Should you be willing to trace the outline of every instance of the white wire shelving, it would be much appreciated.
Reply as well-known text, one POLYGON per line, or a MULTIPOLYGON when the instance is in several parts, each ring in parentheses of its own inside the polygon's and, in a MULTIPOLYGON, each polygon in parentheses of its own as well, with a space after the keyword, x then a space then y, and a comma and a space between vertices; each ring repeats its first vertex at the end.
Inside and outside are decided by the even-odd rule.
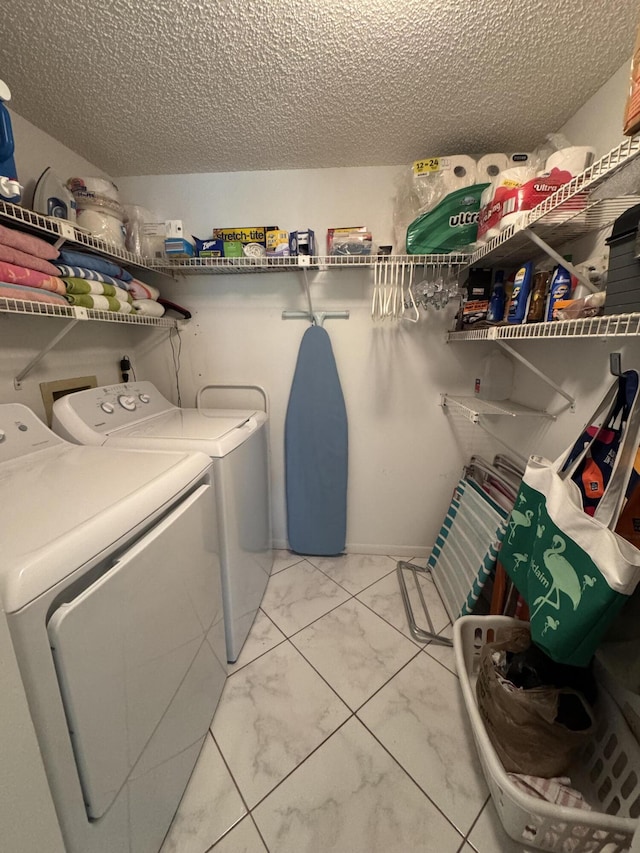
POLYGON ((420 255, 356 256, 312 256, 273 258, 216 258, 166 259, 150 261, 156 268, 166 273, 183 275, 230 274, 246 274, 311 271, 337 271, 358 268, 372 269, 376 263, 417 266, 429 268, 450 268, 457 271, 468 265, 470 256, 466 254, 452 254, 420 255))
POLYGON ((14 204, 0 200, 0 223, 34 234, 56 244, 67 243, 73 248, 79 248, 89 250, 128 268, 134 273, 141 276, 148 283, 161 285, 168 282, 167 274, 151 259, 147 259, 95 237, 89 233, 68 221, 45 216, 14 204))
POLYGON ((585 234, 608 226, 631 206, 640 203, 640 196, 624 195, 623 181, 619 181, 613 197, 607 198, 606 184, 615 175, 619 175, 640 153, 640 134, 626 140, 583 172, 561 187, 532 210, 522 214, 520 221, 509 225, 502 233, 474 252, 470 259, 470 265, 495 265, 507 260, 515 264, 528 259, 532 256, 532 245, 528 230, 539 237, 553 249, 585 234))
POLYGON ((179 321, 172 318, 163 317, 159 318, 135 314, 126 314, 103 310, 85 308, 77 306, 27 301, 0 297, 0 313, 64 318, 74 320, 89 320, 161 328, 178 328, 179 321))
POLYGON ((494 401, 484 400, 476 397, 442 394, 442 405, 459 414, 472 423, 479 424, 482 418, 488 416, 509 417, 513 418, 522 416, 535 417, 551 420, 555 420, 555 416, 545 411, 536 410, 510 400, 494 401))
POLYGON ((625 337, 640 335, 640 313, 625 314, 532 324, 512 324, 448 333, 447 341, 464 341, 483 340, 487 341, 516 340, 566 339, 584 337, 596 338, 625 337))

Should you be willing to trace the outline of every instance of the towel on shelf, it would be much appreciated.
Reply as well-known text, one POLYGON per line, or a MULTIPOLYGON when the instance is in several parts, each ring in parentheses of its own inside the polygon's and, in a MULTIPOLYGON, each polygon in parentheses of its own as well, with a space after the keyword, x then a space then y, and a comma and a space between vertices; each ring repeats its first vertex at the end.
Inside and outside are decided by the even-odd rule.
POLYGON ((132 302, 131 296, 125 289, 113 285, 100 282, 89 281, 78 278, 63 278, 67 293, 78 295, 84 294, 101 295, 117 298, 120 302, 132 302))
POLYGON ((0 243, 0 261, 3 261, 21 266, 44 273, 48 275, 59 276, 58 268, 49 261, 27 253, 18 249, 0 243))
POLYGON ((110 311, 117 313, 135 313, 132 305, 127 302, 122 302, 115 297, 93 294, 75 294, 67 293, 66 299, 71 305, 94 309, 110 311))
POLYGON ((17 285, 6 282, 0 282, 0 298, 14 299, 23 301, 40 302, 65 305, 68 304, 66 299, 62 296, 52 292, 33 287, 17 285))
POLYGON ((59 257, 59 251, 53 246, 40 238, 0 225, 0 243, 45 260, 53 260, 59 257))
POLYGON ((160 291, 156 288, 134 278, 131 281, 127 282, 126 287, 131 294, 134 300, 157 300, 160 296, 160 291))
POLYGON ((66 278, 75 278, 84 279, 89 281, 100 282, 116 286, 125 287, 125 282, 108 274, 85 268, 56 263, 56 274, 66 278))
POLYGON ((21 266, 0 261, 0 280, 10 283, 42 289, 57 293, 63 295, 66 293, 64 284, 60 278, 53 276, 21 266))
POLYGON ((61 262, 66 265, 80 267, 84 269, 90 269, 126 281, 131 281, 133 277, 130 273, 111 261, 96 255, 66 249, 62 249, 60 253, 61 262))
POLYGON ((151 299, 133 299, 133 306, 139 314, 147 316, 158 317, 162 317, 165 312, 165 308, 156 301, 151 299))

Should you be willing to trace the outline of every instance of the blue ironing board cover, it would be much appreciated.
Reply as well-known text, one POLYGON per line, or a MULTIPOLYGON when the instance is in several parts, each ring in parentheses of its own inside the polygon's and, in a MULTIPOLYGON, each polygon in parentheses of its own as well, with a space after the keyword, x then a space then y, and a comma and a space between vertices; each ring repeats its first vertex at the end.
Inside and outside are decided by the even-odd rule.
POLYGON ((313 325, 306 330, 301 342, 286 414, 285 429, 285 460, 288 537, 290 548, 297 553, 329 556, 343 553, 346 540, 347 475, 348 463, 348 432, 346 408, 329 336, 323 328, 313 325))

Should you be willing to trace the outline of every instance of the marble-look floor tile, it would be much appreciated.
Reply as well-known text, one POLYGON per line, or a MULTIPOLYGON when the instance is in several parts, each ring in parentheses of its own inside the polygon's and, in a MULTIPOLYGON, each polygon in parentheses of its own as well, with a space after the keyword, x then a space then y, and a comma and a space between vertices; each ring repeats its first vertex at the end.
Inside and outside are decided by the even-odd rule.
POLYGON ((210 853, 268 853, 254 824, 250 817, 246 817, 215 845, 210 853))
POLYGON ((271 573, 273 575, 291 566, 303 561, 305 557, 293 553, 287 550, 273 550, 273 563, 271 573))
POLYGON ((359 717, 463 834, 467 833, 488 795, 457 678, 426 654, 419 654, 357 712, 359 717))
POLYGON ((292 637, 292 642, 353 710, 360 706, 413 656, 420 653, 413 644, 369 609, 355 599, 350 599, 292 637))
POLYGON ((389 573, 395 568, 395 564, 390 557, 375 555, 346 554, 338 557, 308 557, 309 562, 325 573, 349 592, 354 595, 389 573))
POLYGON ((456 853, 463 839, 409 778, 356 719, 352 718, 256 808, 253 815, 270 850, 276 853, 394 853, 456 853))
POLYGON ((257 613, 250 631, 239 656, 234 664, 228 664, 228 674, 232 674, 264 653, 286 639, 284 635, 260 608, 257 613))
POLYGON ((350 711, 291 644, 285 641, 228 678, 212 725, 212 732, 243 796, 251 808, 348 718, 350 711))
POLYGON ((261 606, 263 610, 282 632, 289 636, 306 626, 350 597, 348 593, 324 574, 306 561, 302 562, 283 570, 270 578, 261 606))
POLYGON ((186 790, 162 847, 161 853, 204 853, 226 832, 247 813, 234 783, 210 734, 208 734, 186 790))
MULTIPOLYGON (((400 631, 409 639, 421 648, 425 645, 415 640, 411 637, 401 595, 397 575, 394 571, 358 594, 357 598, 400 631)), ((428 578, 419 577, 419 582, 437 634, 450 622, 448 616, 433 582, 428 578)), ((409 590, 415 618, 420 627, 427 627, 418 597, 413 589, 414 583, 410 573, 406 573, 405 579, 409 590)))
MULTIPOLYGON (((454 650, 452 646, 445 646, 437 644, 433 641, 424 647, 424 651, 447 668, 455 675, 457 675, 454 650)), ((453 637, 453 625, 448 625, 445 629, 440 632, 440 635, 451 640, 453 637)))
POLYGON ((468 837, 468 841, 477 853, 494 853, 498 851, 502 853, 535 853, 536 849, 517 842, 505 832, 492 800, 490 799, 481 814, 468 837))

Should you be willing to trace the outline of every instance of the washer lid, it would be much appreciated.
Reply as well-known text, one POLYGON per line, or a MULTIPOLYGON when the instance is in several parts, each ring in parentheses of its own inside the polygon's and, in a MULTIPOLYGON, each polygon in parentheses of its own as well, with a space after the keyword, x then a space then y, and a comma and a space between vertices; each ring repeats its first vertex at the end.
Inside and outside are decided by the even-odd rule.
POLYGON ((98 555, 170 501, 209 469, 210 459, 199 453, 159 453, 72 445, 56 438, 56 445, 0 464, 0 541, 2 545, 0 564, 0 593, 7 613, 18 610, 84 564, 98 555))
POLYGON ((198 450, 216 458, 225 456, 241 444, 264 424, 267 418, 264 412, 251 410, 178 409, 177 408, 132 425, 115 430, 109 434, 106 444, 110 446, 133 447, 145 447, 151 449, 198 450))

